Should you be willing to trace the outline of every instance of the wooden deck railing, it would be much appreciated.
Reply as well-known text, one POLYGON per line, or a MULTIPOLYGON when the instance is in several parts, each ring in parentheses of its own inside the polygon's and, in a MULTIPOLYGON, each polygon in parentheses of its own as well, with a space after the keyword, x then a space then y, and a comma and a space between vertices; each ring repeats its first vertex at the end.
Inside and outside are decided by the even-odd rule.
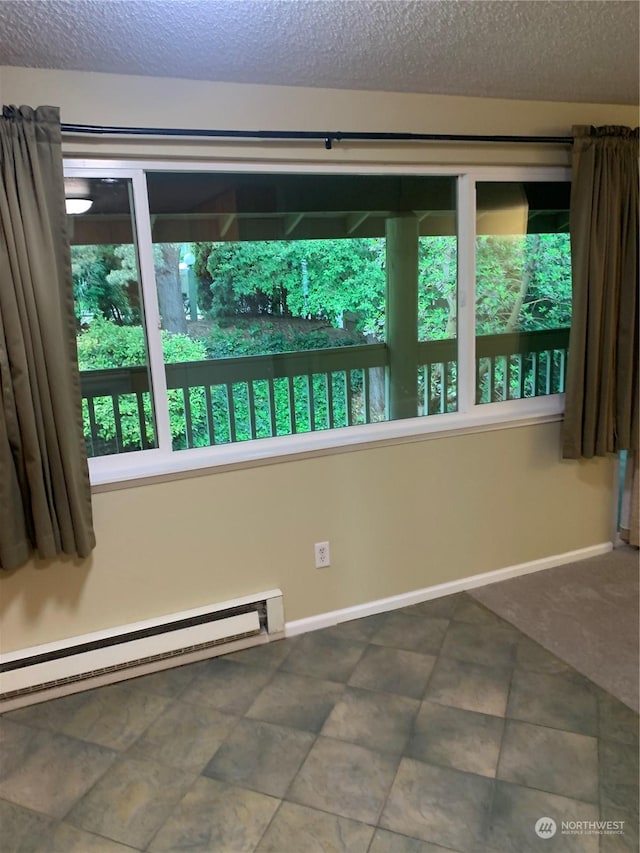
MULTIPOLYGON (((388 352, 385 344, 168 364, 166 369, 172 437, 175 449, 240 441, 248 439, 320 430, 387 420, 386 392, 388 352)), ((482 403, 563 392, 569 329, 477 337, 477 402, 482 403)), ((86 443, 89 455, 101 455, 155 446, 147 367, 140 367, 81 372, 86 443)), ((418 347, 416 414, 427 415, 457 410, 457 349, 455 340, 421 342, 418 347)))
POLYGON ((481 403, 540 396, 565 392, 566 360, 569 341, 569 328, 558 329, 498 335, 480 336, 476 339, 476 378, 477 402, 481 403))

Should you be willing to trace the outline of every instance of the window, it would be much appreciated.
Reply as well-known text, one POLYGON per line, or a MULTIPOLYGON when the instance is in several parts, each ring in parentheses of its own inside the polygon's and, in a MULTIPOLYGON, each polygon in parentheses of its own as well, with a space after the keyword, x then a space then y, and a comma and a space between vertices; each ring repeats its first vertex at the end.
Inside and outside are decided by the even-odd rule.
POLYGON ((68 215, 79 364, 82 382, 84 435, 89 456, 99 456, 157 447, 150 387, 149 365, 143 306, 139 284, 140 279, 135 222, 132 212, 131 179, 105 177, 92 179, 69 178, 65 180, 65 191, 70 194, 80 191, 94 199, 90 216, 68 215))
POLYGON ((563 392, 571 311, 571 267, 569 233, 569 184, 545 182, 511 183, 482 182, 477 184, 476 243, 476 352, 477 358, 476 399, 478 403, 500 402, 563 392))
POLYGON ((473 411, 492 410, 482 404, 520 405, 561 392, 570 312, 570 285, 567 216, 568 185, 560 171, 542 182, 531 169, 523 181, 485 180, 475 182, 472 174, 364 174, 202 169, 142 164, 69 164, 68 181, 85 181, 94 205, 85 213, 69 217, 86 440, 94 471, 132 468, 175 470, 393 436, 455 428, 473 411), (475 239, 475 318, 471 299, 475 239))

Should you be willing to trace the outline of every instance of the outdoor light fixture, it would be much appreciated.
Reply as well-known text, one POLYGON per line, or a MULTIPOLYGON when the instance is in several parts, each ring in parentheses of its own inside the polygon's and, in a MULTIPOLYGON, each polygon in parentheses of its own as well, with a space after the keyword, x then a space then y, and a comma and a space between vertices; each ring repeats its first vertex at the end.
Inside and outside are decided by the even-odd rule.
POLYGON ((65 178, 64 182, 65 192, 65 205, 66 213, 70 215, 77 215, 85 213, 91 208, 93 201, 90 197, 90 192, 89 181, 84 178, 65 178))
POLYGON ((65 205, 66 213, 70 215, 77 215, 85 213, 91 208, 93 201, 88 198, 77 198, 65 198, 65 205))

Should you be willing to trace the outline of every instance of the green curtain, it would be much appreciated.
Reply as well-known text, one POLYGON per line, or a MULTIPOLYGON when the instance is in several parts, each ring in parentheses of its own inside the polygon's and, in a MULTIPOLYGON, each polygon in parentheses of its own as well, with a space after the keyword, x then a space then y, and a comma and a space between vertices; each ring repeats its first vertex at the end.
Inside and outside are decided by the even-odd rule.
POLYGON ((0 125, 0 569, 15 569, 35 554, 48 559, 62 553, 86 557, 95 545, 88 471, 82 428, 80 386, 76 351, 70 254, 65 215, 59 111, 53 107, 4 107, 0 125))
POLYGON ((563 433, 563 457, 568 458, 589 458, 623 450, 638 451, 638 225, 638 129, 614 126, 598 127, 574 126, 573 168, 570 220, 573 287, 573 315, 567 369, 566 402, 563 433))

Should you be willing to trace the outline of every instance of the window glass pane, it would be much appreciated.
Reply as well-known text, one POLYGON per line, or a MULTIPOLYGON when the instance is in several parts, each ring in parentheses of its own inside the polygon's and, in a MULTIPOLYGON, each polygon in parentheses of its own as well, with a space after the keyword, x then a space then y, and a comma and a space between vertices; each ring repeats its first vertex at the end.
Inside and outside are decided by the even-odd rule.
POLYGON ((361 424, 455 409, 455 315, 449 313, 455 303, 455 179, 434 177, 290 175, 149 172, 147 178, 173 446, 177 449, 361 424), (425 405, 425 388, 431 384, 434 402, 425 405), (402 300, 388 299, 388 288, 402 300))
POLYGON ((67 199, 87 198, 93 202, 85 213, 67 215, 70 240, 79 365, 81 374, 84 433, 88 456, 98 456, 155 447, 155 434, 137 252, 131 200, 131 181, 125 178, 65 178, 65 192, 67 199))
POLYGON ((452 198, 451 212, 437 217, 427 216, 421 224, 421 235, 419 243, 418 322, 418 334, 420 356, 419 383, 421 413, 430 414, 457 411, 457 258, 456 218, 452 198), (425 400, 425 389, 428 393, 425 400))
POLYGON ((571 266, 569 228, 569 206, 570 184, 561 182, 502 183, 487 182, 477 184, 476 303, 476 350, 477 368, 476 397, 478 403, 496 402, 563 392, 571 311, 571 266))

